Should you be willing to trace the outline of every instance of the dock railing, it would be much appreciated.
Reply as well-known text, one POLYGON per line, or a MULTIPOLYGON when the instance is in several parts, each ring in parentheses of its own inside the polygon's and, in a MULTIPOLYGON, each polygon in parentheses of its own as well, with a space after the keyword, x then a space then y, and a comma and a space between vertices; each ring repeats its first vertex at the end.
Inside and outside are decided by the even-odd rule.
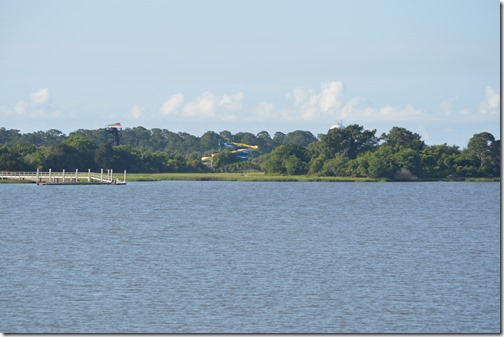
POLYGON ((40 184, 89 183, 114 184, 126 184, 126 170, 124 170, 124 175, 122 180, 115 177, 112 169, 109 169, 105 172, 102 168, 100 173, 92 172, 89 169, 87 172, 69 171, 62 170, 61 172, 53 172, 50 168, 49 171, 43 171, 37 170, 36 172, 10 171, 0 171, 0 179, 23 180, 33 181, 40 184))

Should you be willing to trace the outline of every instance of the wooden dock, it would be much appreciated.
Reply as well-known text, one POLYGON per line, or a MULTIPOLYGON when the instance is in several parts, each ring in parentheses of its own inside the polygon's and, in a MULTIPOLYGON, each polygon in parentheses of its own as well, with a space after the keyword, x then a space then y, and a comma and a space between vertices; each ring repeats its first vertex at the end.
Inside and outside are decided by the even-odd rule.
POLYGON ((103 169, 98 173, 92 172, 89 170, 86 172, 80 172, 77 170, 68 172, 64 170, 60 172, 54 172, 50 169, 46 172, 38 170, 35 172, 24 172, 0 171, 0 179, 19 180, 31 181, 36 183, 38 185, 126 185, 126 170, 124 171, 124 175, 122 180, 114 177, 113 170, 107 170, 105 173, 103 169))

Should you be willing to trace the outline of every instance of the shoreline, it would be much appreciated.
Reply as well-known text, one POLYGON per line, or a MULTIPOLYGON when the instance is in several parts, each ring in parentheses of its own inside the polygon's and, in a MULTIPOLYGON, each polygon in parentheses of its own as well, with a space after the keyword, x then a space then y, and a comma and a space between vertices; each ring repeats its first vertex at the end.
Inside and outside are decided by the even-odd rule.
MULTIPOLYGON (((428 182, 439 181, 452 182, 456 181, 463 182, 500 182, 500 178, 463 178, 459 180, 441 179, 419 179, 408 181, 400 181, 391 179, 383 178, 351 177, 317 176, 313 176, 301 175, 297 176, 293 175, 266 175, 261 172, 250 172, 246 173, 128 173, 127 182, 145 182, 168 181, 222 181, 261 182, 428 182)), ((0 179, 0 184, 29 184, 35 182, 24 180, 0 179)))
POLYGON ((238 181, 247 182, 251 181, 272 182, 418 182, 441 181, 490 182, 500 182, 500 178, 464 178, 460 180, 440 179, 420 179, 408 181, 399 181, 391 179, 383 178, 353 177, 316 176, 300 175, 266 175, 262 172, 250 172, 246 173, 144 173, 128 173, 128 182, 183 181, 238 181))

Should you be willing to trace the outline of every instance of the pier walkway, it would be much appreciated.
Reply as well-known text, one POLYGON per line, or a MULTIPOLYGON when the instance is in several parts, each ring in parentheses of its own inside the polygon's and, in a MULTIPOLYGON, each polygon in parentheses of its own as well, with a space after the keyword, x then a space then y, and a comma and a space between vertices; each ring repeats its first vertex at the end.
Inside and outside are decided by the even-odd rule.
POLYGON ((105 173, 103 169, 98 173, 92 172, 89 170, 86 172, 79 172, 78 170, 67 172, 64 170, 60 172, 54 172, 50 169, 49 171, 45 172, 38 170, 35 172, 24 172, 0 171, 0 179, 19 180, 33 181, 39 185, 126 185, 126 170, 124 171, 124 175, 122 180, 114 177, 113 170, 108 170, 105 173))

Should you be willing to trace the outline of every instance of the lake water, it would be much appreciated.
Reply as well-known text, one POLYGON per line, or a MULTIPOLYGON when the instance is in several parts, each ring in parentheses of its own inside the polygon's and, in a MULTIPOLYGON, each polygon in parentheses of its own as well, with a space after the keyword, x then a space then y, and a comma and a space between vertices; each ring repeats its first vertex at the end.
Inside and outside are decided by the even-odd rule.
POLYGON ((341 333, 499 333, 501 328, 500 311, 500 183, 380 183, 156 182, 152 183, 130 183, 125 186, 68 186, 0 185, 0 331, 17 333, 341 333))

